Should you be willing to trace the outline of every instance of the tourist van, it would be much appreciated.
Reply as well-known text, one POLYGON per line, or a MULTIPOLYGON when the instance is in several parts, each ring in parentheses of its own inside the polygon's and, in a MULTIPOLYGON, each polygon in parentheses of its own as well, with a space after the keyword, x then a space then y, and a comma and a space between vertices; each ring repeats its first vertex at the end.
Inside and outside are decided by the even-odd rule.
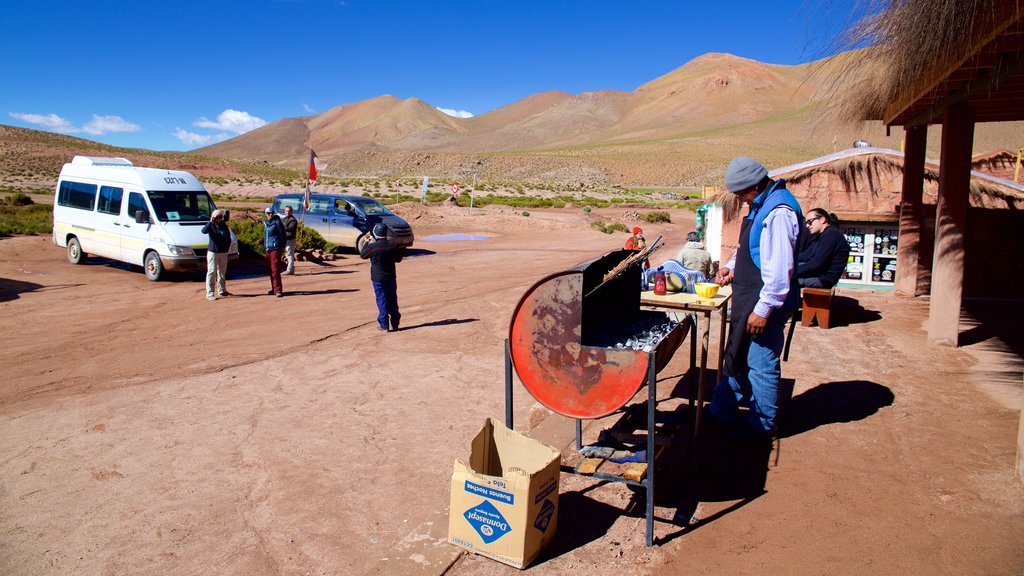
MULTIPOLYGON (((64 164, 57 184, 53 212, 53 243, 66 249, 69 262, 81 265, 90 254, 143 267, 147 278, 152 281, 159 280, 165 272, 205 270, 208 236, 201 231, 216 207, 204 187, 194 175, 183 171, 136 167, 128 159, 76 156, 70 163, 64 164)), ((238 261, 237 239, 233 233, 228 261, 238 261)))
POLYGON ((389 228, 388 237, 401 247, 411 247, 415 239, 412 229, 408 223, 373 198, 361 196, 334 194, 310 194, 310 208, 304 209, 304 194, 281 194, 276 197, 273 206, 276 214, 283 215, 285 207, 291 207, 296 218, 304 222, 304 226, 316 230, 325 240, 339 246, 356 247, 357 239, 371 229, 377 222, 382 222, 389 228))

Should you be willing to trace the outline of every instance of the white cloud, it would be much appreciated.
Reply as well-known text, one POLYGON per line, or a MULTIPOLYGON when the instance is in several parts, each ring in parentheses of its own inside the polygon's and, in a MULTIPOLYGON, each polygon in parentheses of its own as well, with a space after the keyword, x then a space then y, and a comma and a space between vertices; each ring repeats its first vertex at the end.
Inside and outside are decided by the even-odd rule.
POLYGON ((47 115, 24 113, 10 112, 9 115, 26 123, 37 125, 47 130, 59 133, 74 133, 80 131, 71 122, 52 113, 47 115))
POLYGON ((307 104, 302 102, 302 106, 305 112, 309 114, 313 114, 317 112, 307 104))
POLYGON ((94 114, 91 120, 81 128, 83 132, 94 135, 101 135, 113 132, 137 132, 141 130, 141 127, 118 116, 100 116, 94 114))
POLYGON ((217 120, 213 121, 203 117, 193 123, 194 126, 232 132, 236 134, 242 134, 268 124, 265 120, 251 115, 247 112, 227 109, 218 115, 217 120))
POLYGON ((172 134, 182 142, 187 145, 197 147, 208 145, 228 139, 231 135, 224 133, 209 135, 197 134, 177 127, 172 134))
POLYGON ((461 118, 470 118, 474 116, 472 113, 464 110, 458 110, 446 108, 437 107, 438 110, 450 116, 461 118))
POLYGON ((80 133, 86 133, 92 135, 102 135, 114 132, 136 132, 142 130, 140 126, 124 119, 119 116, 105 116, 93 115, 92 119, 82 127, 77 127, 69 121, 55 114, 32 114, 9 112, 10 116, 50 131, 67 134, 80 133))

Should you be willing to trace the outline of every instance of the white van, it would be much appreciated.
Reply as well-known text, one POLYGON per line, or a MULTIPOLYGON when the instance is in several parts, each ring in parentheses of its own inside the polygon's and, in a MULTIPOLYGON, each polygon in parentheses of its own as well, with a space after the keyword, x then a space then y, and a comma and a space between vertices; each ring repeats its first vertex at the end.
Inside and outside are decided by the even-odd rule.
MULTIPOLYGON (((80 265, 91 254, 143 267, 148 280, 156 281, 167 271, 205 270, 208 236, 200 231, 216 207, 209 195, 197 178, 188 172, 153 168, 135 167, 128 159, 76 156, 70 163, 64 164, 57 184, 53 212, 53 243, 66 249, 69 262, 80 265)), ((237 240, 233 233, 228 261, 238 261, 237 240)))

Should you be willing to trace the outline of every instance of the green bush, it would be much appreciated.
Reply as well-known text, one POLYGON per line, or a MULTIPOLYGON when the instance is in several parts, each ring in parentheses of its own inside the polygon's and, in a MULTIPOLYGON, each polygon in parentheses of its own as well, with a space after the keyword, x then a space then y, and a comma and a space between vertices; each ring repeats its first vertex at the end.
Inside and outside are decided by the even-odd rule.
POLYGON ((520 214, 525 217, 529 217, 530 215, 531 214, 527 211, 524 211, 520 214))
POLYGON ((593 210, 592 209, 590 206, 587 206, 583 207, 583 212, 588 213, 589 213, 593 210))
POLYGON ((592 221, 591 226, 600 231, 606 234, 610 234, 617 231, 629 232, 629 230, 622 222, 618 222, 607 224, 601 221, 592 221))
POLYGON ((228 223, 230 228, 234 231, 238 239, 239 248, 240 254, 253 254, 261 256, 265 256, 264 241, 264 226, 261 221, 257 220, 241 219, 231 219, 228 223))
POLYGON ((51 206, 47 204, 32 204, 23 206, 8 204, 0 205, 0 236, 11 236, 17 234, 48 234, 52 232, 53 215, 51 206))
POLYGON ((321 250, 325 252, 335 253, 339 250, 338 246, 325 240, 315 229, 309 228, 305 228, 304 224, 300 223, 298 228, 297 235, 298 240, 297 245, 297 249, 321 250))
MULTIPOLYGON (((246 254, 265 256, 264 239, 264 226, 262 220, 233 219, 228 222, 238 239, 240 253, 246 254)), ((297 249, 321 250, 325 252, 334 252, 338 251, 338 246, 326 241, 315 229, 307 228, 300 222, 297 232, 297 249)))
POLYGON ((27 206, 35 203, 28 195, 20 192, 15 192, 9 196, 0 199, 0 205, 9 206, 27 206))
POLYGON ((648 223, 671 223, 671 219, 670 215, 666 212, 662 211, 652 211, 642 215, 643 220, 648 223))

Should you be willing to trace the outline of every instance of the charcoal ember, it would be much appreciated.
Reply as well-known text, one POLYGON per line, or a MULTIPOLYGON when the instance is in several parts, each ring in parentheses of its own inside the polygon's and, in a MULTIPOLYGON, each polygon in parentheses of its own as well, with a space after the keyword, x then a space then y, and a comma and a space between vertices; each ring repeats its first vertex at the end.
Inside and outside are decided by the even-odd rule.
POLYGON ((649 352, 655 348, 679 324, 666 315, 659 315, 653 314, 644 316, 634 322, 624 325, 617 326, 598 336, 592 345, 599 347, 622 349, 628 349, 649 352))

